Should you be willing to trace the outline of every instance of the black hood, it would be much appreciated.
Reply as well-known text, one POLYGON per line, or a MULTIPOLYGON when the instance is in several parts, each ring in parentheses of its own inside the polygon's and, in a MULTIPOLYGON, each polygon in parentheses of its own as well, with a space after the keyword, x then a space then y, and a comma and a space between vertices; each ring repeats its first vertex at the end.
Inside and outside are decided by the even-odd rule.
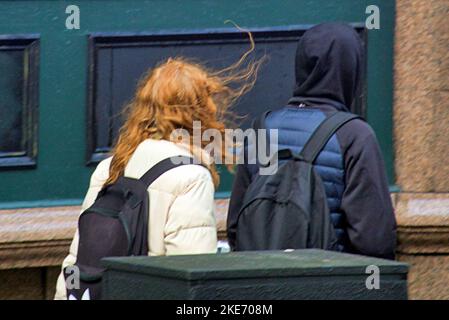
POLYGON ((350 107, 360 90, 363 62, 363 48, 361 38, 351 26, 337 23, 326 23, 315 26, 306 31, 299 41, 296 56, 295 68, 296 82, 293 101, 314 104, 329 104, 343 111, 347 111, 350 107))

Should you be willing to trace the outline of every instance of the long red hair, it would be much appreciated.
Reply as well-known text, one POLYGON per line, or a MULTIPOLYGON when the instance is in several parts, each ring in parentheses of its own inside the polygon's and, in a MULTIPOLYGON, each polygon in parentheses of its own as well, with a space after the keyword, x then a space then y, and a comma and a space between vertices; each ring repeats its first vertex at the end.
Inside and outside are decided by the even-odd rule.
MULTIPOLYGON (((249 53, 254 50, 254 40, 249 32, 251 49, 245 53, 239 61, 227 68, 217 71, 209 70, 198 63, 191 62, 184 58, 170 58, 147 73, 139 83, 134 97, 130 104, 125 108, 127 118, 119 133, 119 137, 112 151, 113 156, 106 184, 114 183, 124 172, 125 166, 140 143, 147 139, 159 139, 170 140, 171 133, 176 129, 186 129, 192 137, 193 121, 201 121, 201 131, 209 129, 217 129, 221 134, 223 141, 213 141, 222 145, 219 157, 224 160, 228 152, 225 148, 225 128, 229 128, 233 124, 229 109, 239 97, 252 88, 256 79, 256 75, 262 60, 247 63, 245 67, 242 66, 249 53)), ((219 178, 214 163, 207 165, 211 173, 215 185, 219 185, 219 178)), ((201 142, 202 149, 211 142, 201 142)), ((190 143, 190 151, 195 155, 192 143, 190 143)))

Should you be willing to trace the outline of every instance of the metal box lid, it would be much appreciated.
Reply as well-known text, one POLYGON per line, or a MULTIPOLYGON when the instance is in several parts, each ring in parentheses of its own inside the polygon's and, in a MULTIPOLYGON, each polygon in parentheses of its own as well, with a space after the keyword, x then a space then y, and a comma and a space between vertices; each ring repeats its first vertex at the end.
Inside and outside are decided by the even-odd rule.
POLYGON ((288 252, 280 251, 235 252, 223 254, 211 254, 150 257, 146 256, 126 257, 113 257, 103 259, 103 265, 110 270, 122 271, 176 279, 191 280, 250 278, 260 278, 305 276, 362 275, 366 276, 367 266, 372 265, 378 266, 381 274, 407 274, 409 265, 399 262, 363 256, 313 249, 297 250, 288 252))

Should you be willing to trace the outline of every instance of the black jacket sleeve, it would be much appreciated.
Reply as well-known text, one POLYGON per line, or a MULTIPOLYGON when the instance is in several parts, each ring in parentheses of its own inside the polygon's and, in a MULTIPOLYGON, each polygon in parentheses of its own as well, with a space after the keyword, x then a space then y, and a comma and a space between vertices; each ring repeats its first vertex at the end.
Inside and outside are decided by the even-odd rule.
POLYGON ((391 259, 395 258, 396 238, 396 222, 390 194, 382 155, 377 140, 373 131, 364 121, 354 120, 342 127, 337 133, 344 154, 345 174, 346 184, 342 199, 341 208, 345 213, 348 225, 347 231, 351 244, 354 253, 391 259))
POLYGON ((240 209, 243 204, 244 197, 247 189, 251 181, 250 174, 246 165, 242 164, 237 166, 236 174, 234 179, 232 191, 229 206, 227 220, 227 232, 228 242, 232 251, 235 247, 236 230, 238 215, 240 209))

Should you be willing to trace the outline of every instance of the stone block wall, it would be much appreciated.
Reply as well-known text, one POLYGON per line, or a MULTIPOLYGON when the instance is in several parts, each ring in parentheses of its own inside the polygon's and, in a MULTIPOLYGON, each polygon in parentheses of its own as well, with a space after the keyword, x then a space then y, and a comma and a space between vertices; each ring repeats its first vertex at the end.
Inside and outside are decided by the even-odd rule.
POLYGON ((449 299, 449 136, 449 0, 397 0, 396 5, 394 116, 395 160, 396 183, 402 191, 394 196, 399 234, 398 259, 412 264, 409 276, 409 296, 413 299, 449 299))

